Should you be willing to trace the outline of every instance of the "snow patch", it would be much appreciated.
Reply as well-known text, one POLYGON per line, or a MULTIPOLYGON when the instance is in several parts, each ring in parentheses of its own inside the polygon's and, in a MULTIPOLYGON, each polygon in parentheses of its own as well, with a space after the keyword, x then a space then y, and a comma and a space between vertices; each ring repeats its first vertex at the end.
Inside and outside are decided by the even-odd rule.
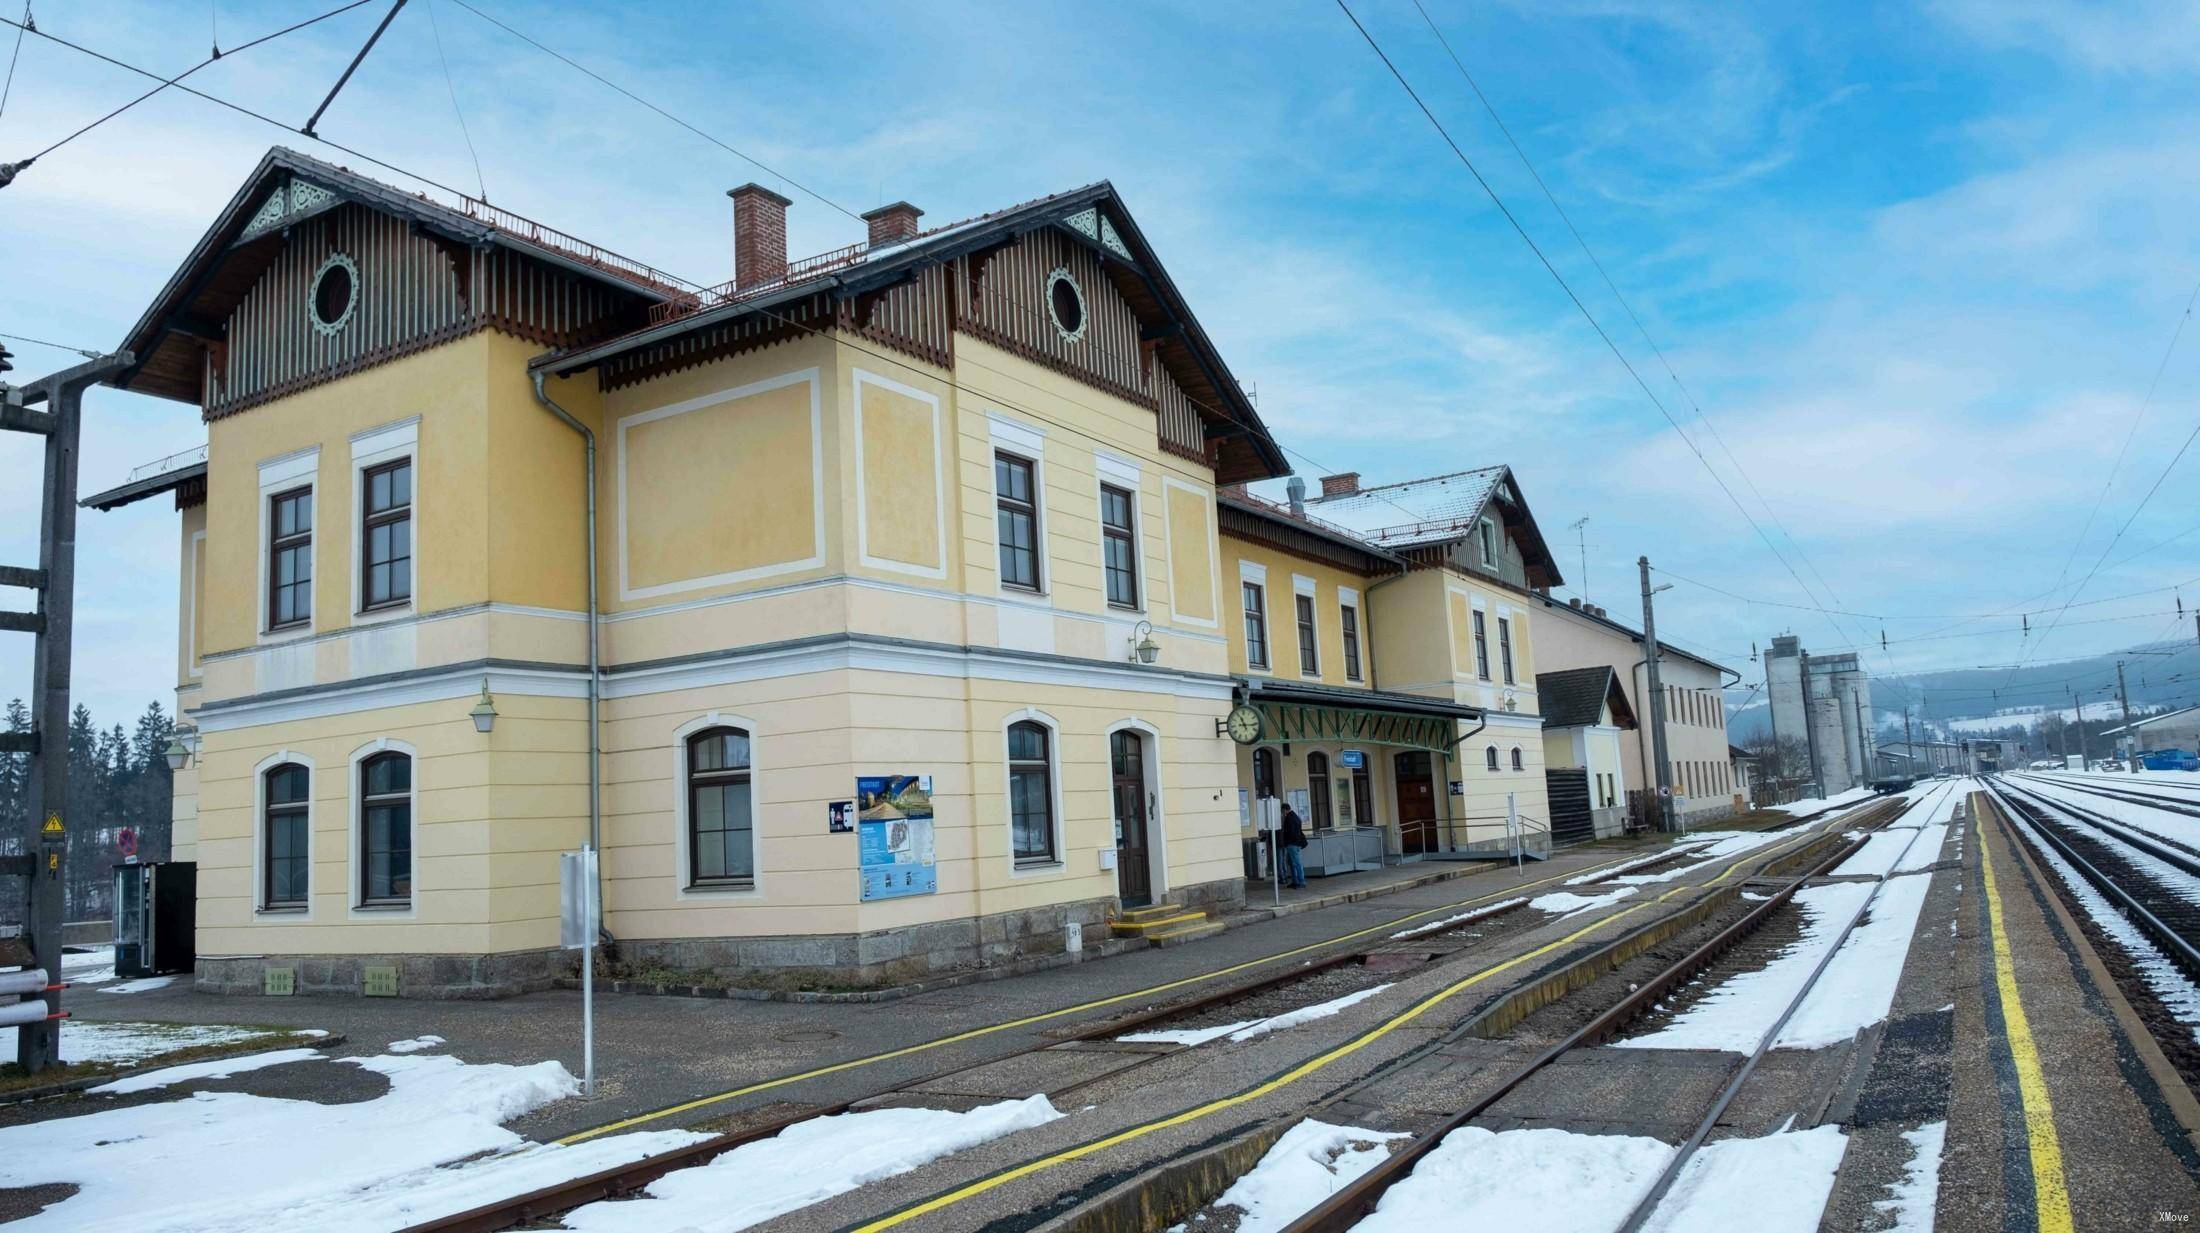
MULTIPOLYGON (((1379 1132, 1307 1119, 1290 1128, 1264 1156, 1256 1167, 1240 1178, 1215 1201, 1214 1207, 1238 1209, 1235 1233, 1276 1233, 1388 1157, 1394 1142, 1412 1138, 1404 1132, 1379 1132)), ((1180 1224, 1169 1233, 1183 1233, 1192 1226, 1180 1224)))
MULTIPOLYGON (((63 1062, 126 1065, 185 1049, 239 1043, 266 1037, 265 1029, 225 1025, 184 1025, 157 1023, 108 1022, 68 1019, 61 1021, 60 1055, 63 1062)), ((0 1028, 0 1056, 13 1056, 17 1028, 0 1028)))
POLYGON ((1829 1125, 1803 1131, 1708 1143, 1691 1158, 1645 1226, 1646 1233, 1727 1233, 1745 1228, 1752 1233, 1816 1233, 1846 1146, 1846 1137, 1838 1127, 1829 1125))
POLYGON ((1144 1043, 1169 1043, 1194 1046, 1227 1036, 1232 1043, 1255 1038, 1276 1031, 1333 1016, 1390 988, 1392 984, 1386 983, 1351 993, 1332 1000, 1261 1019, 1209 1027, 1132 1033, 1115 1038, 1121 1042, 1144 1043))
POLYGON ((975 1108, 965 1113, 916 1108, 889 1108, 810 1119, 721 1155, 706 1164, 673 1172, 655 1180, 637 1198, 588 1204, 565 1215, 565 1227, 590 1233, 661 1233, 666 1230, 708 1229, 715 1233, 733 1233, 881 1179, 906 1173, 931 1161, 1008 1134, 1046 1124, 1064 1116, 1042 1095, 975 1108))
POLYGON ((1531 1229, 1539 1233, 1611 1233, 1650 1187, 1673 1152, 1671 1146, 1651 1137, 1581 1134, 1547 1127, 1496 1132, 1470 1126, 1455 1130, 1418 1162, 1412 1173, 1385 1193, 1376 1210, 1355 1227, 1355 1233, 1428 1233, 1432 1230, 1531 1229))
POLYGON ((443 1037, 432 1035, 424 1035, 413 1038, 390 1042, 386 1047, 386 1051, 393 1054, 408 1054, 430 1049, 446 1043, 443 1037))
POLYGON ((222 1079, 238 1074, 295 1062, 323 1059, 325 1055, 316 1049, 294 1048, 156 1069, 90 1088, 88 1095, 122 1095, 205 1079, 222 1079))
POLYGON ((100 987, 97 992, 104 994, 125 994, 141 992, 167 987, 178 978, 174 975, 163 975, 132 980, 100 987))
POLYGON ((1512 898, 1433 922, 1397 932, 1390 935, 1391 940, 1403 939, 1438 931, 1485 917, 1526 902, 1525 898, 1512 898))
POLYGON ((2124 949, 2145 982, 2177 1020, 2192 1029, 2196 1039, 2200 1039, 2200 989, 2088 881, 2081 877, 2063 856, 2040 839, 2029 822, 2018 817, 2015 824, 2025 833, 2033 848, 2055 871, 2079 902, 2088 917, 2124 949))
POLYGON ((1888 1186, 1889 1198, 1873 1203, 1878 1211, 1893 1218, 1887 1233, 1933 1233, 1941 1162, 1947 1127, 1945 1120, 1920 1126, 1903 1134, 1903 1139, 1911 1145, 1913 1155, 1905 1167, 1904 1179, 1888 1186))
POLYGON ((1603 895, 1587 896, 1566 892, 1555 892, 1532 899, 1528 905, 1531 909, 1568 916, 1611 905, 1636 893, 1635 886, 1623 886, 1603 895))

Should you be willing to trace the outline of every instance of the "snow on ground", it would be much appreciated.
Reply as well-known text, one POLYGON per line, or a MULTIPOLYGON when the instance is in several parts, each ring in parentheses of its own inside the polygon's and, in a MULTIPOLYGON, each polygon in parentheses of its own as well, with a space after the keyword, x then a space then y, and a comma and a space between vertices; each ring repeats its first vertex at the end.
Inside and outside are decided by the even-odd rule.
POLYGON ((2179 1021, 2194 1029, 2195 1038, 2200 1040, 2200 989, 2161 953, 2153 943, 2099 892, 2076 872, 2061 854, 2041 841, 2028 821, 2018 818, 2015 824, 2028 836, 2034 849, 2056 872, 2066 886, 2070 888, 2088 916, 2126 951, 2148 986, 2179 1021))
POLYGON ((205 1079, 218 1079, 282 1064, 320 1059, 326 1056, 317 1049, 293 1048, 162 1068, 127 1077, 89 1089, 89 1095, 121 1095, 205 1079))
POLYGON ((1869 798, 1873 795, 1870 788, 1858 787, 1828 798, 1805 798, 1784 804, 1768 806, 1768 809, 1797 814, 1812 813, 1826 808, 1847 806, 1869 798))
POLYGON ((1452 1132, 1416 1164, 1412 1173, 1385 1193, 1375 1211, 1355 1226, 1355 1233, 1431 1233, 1435 1230, 1518 1229, 1547 1233, 1608 1233, 1618 1227, 1670 1158, 1674 1148, 1651 1137, 1582 1134, 1546 1127, 1495 1132, 1469 1125, 1452 1132))
POLYGON ((1512 898, 1433 922, 1417 926, 1391 934, 1391 940, 1403 939, 1439 931, 1485 917, 1526 902, 1525 898, 1512 898))
POLYGON ((386 1047, 387 1052, 395 1054, 408 1054, 436 1047, 446 1043, 443 1037, 432 1035, 424 1035, 418 1037, 390 1042, 386 1047))
POLYGON ((1763 968, 1731 976, 1664 1027, 1649 1034, 1610 1042, 1617 1047, 1682 1049, 1691 1048, 1752 1052, 1797 993, 1832 942, 1833 935, 1869 896, 1878 883, 1834 883, 1802 890, 1792 898, 1804 913, 1803 935, 1763 968))
MULTIPOLYGON (((187 1025, 154 1023, 101 1022, 71 1019, 62 1021, 60 1054, 64 1063, 104 1063, 125 1065, 184 1049, 238 1043, 260 1039, 280 1039, 283 1033, 270 1033, 267 1029, 224 1025, 187 1025)), ((0 1057, 14 1056, 16 1028, 0 1028, 0 1057)))
POLYGON ((1678 840, 1668 846, 1626 861, 1614 867, 1594 870, 1565 880, 1562 885, 1569 886, 1582 885, 1623 874, 1630 870, 1669 859, 1686 850, 1711 842, 1710 838, 1690 838, 1678 840))
MULTIPOLYGON (((1776 1048, 1820 1048, 1851 1039, 1864 1028, 1887 1017, 1930 884, 1929 878, 1910 877, 1885 881, 1865 920, 1853 931, 1776 1040, 1776 1048)), ((1845 916, 1828 921, 1835 928, 1845 916)))
POLYGON ((1225 1037, 1234 1043, 1332 1016, 1391 987, 1389 982, 1351 993, 1335 999, 1265 1018, 1209 1027, 1139 1032, 1116 1037, 1118 1041, 1140 1043, 1173 1043, 1190 1047, 1225 1037))
POLYGON ((1948 1125, 1942 1121, 1925 1124, 1904 1133, 1903 1137, 1913 1149, 1902 1180, 1889 1186, 1890 1198, 1874 1202, 1874 1208, 1893 1219, 1886 1233, 1933 1233, 1942 1154, 1948 1125))
MULTIPOLYGON (((1275 1233, 1387 1158, 1394 1142, 1412 1138, 1404 1132, 1378 1132, 1307 1119, 1290 1128, 1251 1171, 1241 1177, 1213 1203, 1216 1208, 1235 1208, 1239 1213, 1234 1233, 1275 1233)), ((1169 1233, 1186 1233, 1191 1225, 1177 1225, 1169 1233)))
POLYGON ((389 1078, 389 1090, 373 1100, 331 1105, 242 1094, 202 1092, 180 1099, 0 1128, 0 1188, 68 1181, 81 1189, 15 1226, 23 1230, 129 1229, 136 1233, 213 1233, 255 1228, 312 1229, 319 1233, 382 1233, 695 1141, 700 1133, 672 1131, 610 1136, 572 1147, 532 1146, 500 1124, 573 1093, 578 1085, 559 1063, 469 1065, 449 1056, 338 1058, 389 1078))
POLYGON ((1846 1137, 1837 1126, 1826 1125, 1803 1131, 1716 1141, 1705 1145, 1691 1158, 1644 1227, 1647 1233, 1727 1233, 1745 1229, 1753 1233, 1816 1233, 1846 1146, 1846 1137))
POLYGON ((79 951, 64 949, 62 960, 63 980, 78 985, 98 984, 115 979, 114 949, 111 945, 79 951))
POLYGON ((125 994, 143 992, 167 987, 178 978, 174 974, 136 979, 102 986, 96 991, 103 994, 125 994))
POLYGON ((2052 800, 2105 816, 2143 834, 2175 841, 2189 846, 2200 847, 2200 818, 2142 804, 2103 797, 2049 781, 2037 779, 2025 779, 2022 786, 2052 800))
MULTIPOLYGON (((2082 831, 2098 835, 2107 834, 2118 855, 2143 875, 2188 903, 2200 906, 2200 881, 2167 862, 2127 843, 2117 842, 2115 830, 2076 820, 2072 824, 2082 831)), ((2091 798, 2075 803, 2123 823, 2129 830, 2161 833, 2178 824, 2159 822, 2162 817, 2178 817, 2164 814, 2149 807, 2091 798), (2150 814, 2157 820, 2150 828, 2131 819, 2150 814)), ((2182 831, 2170 831, 2167 837, 2177 838, 2189 845, 2200 846, 2200 820, 2180 817, 2182 831)), ((2050 789, 2042 794, 2060 801, 2062 796, 2050 789)))
POLYGON ((964 1113, 918 1108, 889 1108, 811 1119, 718 1156, 707 1164, 670 1173, 651 1183, 637 1198, 588 1204, 565 1215, 565 1227, 590 1233, 661 1233, 666 1230, 708 1229, 713 1233, 732 1233, 1002 1136, 1048 1123, 1063 1116, 1042 1094, 980 1107, 964 1113))
POLYGON ((1687 854, 1697 859, 1656 873, 1624 874, 1608 879, 1611 884, 1625 886, 1639 886, 1669 882, 1695 871, 1707 862, 1738 855, 1790 838, 1783 830, 1769 831, 1737 832, 1718 838, 1680 842, 1687 844, 1702 844, 1687 854))
POLYGON ((1568 892, 1555 892, 1532 899, 1528 906, 1532 909, 1554 914, 1571 915, 1611 905, 1638 892, 1634 886, 1623 886, 1604 895, 1586 896, 1568 892))
POLYGON ((1831 872, 1835 875, 1866 875, 1877 876, 1887 874, 1918 838, 1919 832, 1912 828, 1897 828, 1873 832, 1866 839, 1864 845, 1831 872))

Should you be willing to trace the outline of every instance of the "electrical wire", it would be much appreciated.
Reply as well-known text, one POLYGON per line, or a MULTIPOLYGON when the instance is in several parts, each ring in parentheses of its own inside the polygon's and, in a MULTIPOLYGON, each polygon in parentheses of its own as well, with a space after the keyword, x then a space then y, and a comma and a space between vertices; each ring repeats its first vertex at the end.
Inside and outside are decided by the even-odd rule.
POLYGON ((98 351, 16 334, 0 332, 0 338, 72 352, 93 359, 101 358, 105 353, 98 351))
MULTIPOLYGON (((160 84, 70 133, 17 164, 19 168, 27 166, 135 107, 217 61, 225 54, 233 55, 362 6, 373 0, 351 0, 346 4, 242 44, 227 53, 216 52, 179 74, 165 79, 127 65, 122 66, 157 80, 160 84)), ((36 33, 58 42, 62 41, 24 24, 18 24, 18 41, 24 32, 36 33)))
POLYGON ((20 54, 24 33, 31 22, 31 5, 30 0, 25 1, 22 21, 18 26, 4 85, 0 85, 0 116, 4 116, 7 101, 12 92, 12 84, 20 54))
POLYGON ((424 7, 428 15, 434 42, 454 112, 476 173, 481 200, 486 202, 488 198, 479 155, 471 138, 469 129, 455 89, 455 84, 448 64, 436 14, 436 0, 429 0, 424 7))

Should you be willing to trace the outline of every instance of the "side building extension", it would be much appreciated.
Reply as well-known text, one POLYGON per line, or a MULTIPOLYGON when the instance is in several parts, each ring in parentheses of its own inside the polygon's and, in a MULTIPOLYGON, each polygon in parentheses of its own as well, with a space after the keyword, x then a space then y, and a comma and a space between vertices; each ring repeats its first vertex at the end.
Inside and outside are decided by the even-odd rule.
POLYGON ((448 206, 282 149, 256 169, 125 341, 140 360, 116 385, 195 406, 209 427, 205 462, 143 478, 93 503, 173 492, 181 515, 178 707, 193 755, 176 780, 177 856, 199 864, 199 986, 248 993, 285 968, 301 992, 358 992, 371 982, 409 996, 493 996, 551 984, 571 960, 558 949, 558 852, 600 841, 606 929, 621 960, 673 968, 775 970, 864 985, 1061 950, 1127 907, 1156 902, 1229 905, 1243 893, 1237 750, 1220 727, 1242 687, 1230 659, 1236 573, 1223 574, 1215 490, 1283 473, 1282 455, 1113 189, 1104 182, 929 231, 905 202, 873 211, 864 242, 790 263, 783 198, 753 184, 733 191, 736 281, 703 289, 472 199, 448 206))

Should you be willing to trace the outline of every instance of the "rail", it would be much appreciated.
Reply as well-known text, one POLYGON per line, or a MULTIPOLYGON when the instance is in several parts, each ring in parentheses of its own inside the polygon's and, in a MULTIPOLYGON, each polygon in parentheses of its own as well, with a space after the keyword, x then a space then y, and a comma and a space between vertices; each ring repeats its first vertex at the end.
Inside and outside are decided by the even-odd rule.
POLYGON ((471 196, 462 196, 460 209, 465 215, 514 237, 607 271, 647 283, 662 291, 675 294, 695 289, 696 284, 614 251, 471 196))
POLYGON ((859 264, 873 251, 869 242, 859 242, 789 263, 783 276, 744 286, 737 279, 697 289, 649 308, 649 323, 655 325, 797 284, 823 274, 859 264))
POLYGON ((2200 949, 2145 905, 2125 887, 2075 850, 2073 845, 2047 825, 2042 825, 2034 807, 2027 807, 2024 801, 2004 794, 2001 785, 1989 784, 1988 790, 2005 819, 2012 820, 2020 813, 2030 825, 2011 829, 2013 833, 2036 838, 2057 853, 2089 883, 2132 919, 2137 927, 2163 949, 2166 956, 2192 978, 2200 981, 2200 949))
POLYGON ((144 479, 165 474, 194 465, 206 463, 208 456, 206 444, 197 446, 133 468, 128 474, 125 483, 134 483, 144 479))

